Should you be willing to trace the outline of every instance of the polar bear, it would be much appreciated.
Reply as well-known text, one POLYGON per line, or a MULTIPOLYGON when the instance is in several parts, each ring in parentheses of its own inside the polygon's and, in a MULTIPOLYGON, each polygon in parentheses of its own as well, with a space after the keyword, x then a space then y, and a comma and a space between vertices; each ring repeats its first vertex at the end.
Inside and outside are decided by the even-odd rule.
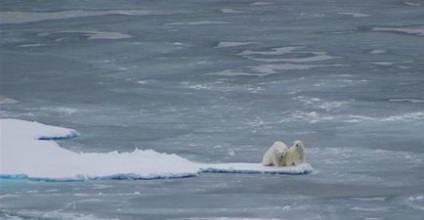
POLYGON ((277 141, 267 150, 263 157, 262 164, 265 166, 283 166, 284 156, 285 156, 288 149, 286 145, 283 142, 277 141))
POLYGON ((284 166, 295 166, 304 163, 306 160, 305 152, 303 143, 300 141, 294 141, 293 146, 290 147, 287 151, 283 159, 282 164, 284 166))

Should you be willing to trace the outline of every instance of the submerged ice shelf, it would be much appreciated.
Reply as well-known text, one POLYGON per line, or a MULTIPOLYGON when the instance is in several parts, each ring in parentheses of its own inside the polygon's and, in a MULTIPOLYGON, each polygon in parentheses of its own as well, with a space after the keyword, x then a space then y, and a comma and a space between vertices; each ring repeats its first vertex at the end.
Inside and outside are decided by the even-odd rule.
POLYGON ((258 163, 231 163, 209 164, 192 162, 174 154, 159 153, 153 150, 141 150, 137 149, 133 152, 121 153, 115 151, 107 153, 77 153, 60 147, 54 140, 74 137, 80 135, 75 130, 71 129, 14 119, 0 119, 1 147, 0 156, 2 160, 0 170, 0 178, 28 179, 54 181, 97 179, 153 179, 193 177, 203 173, 235 173, 258 174, 306 174, 312 172, 312 167, 308 164, 304 164, 294 167, 264 167, 258 163))

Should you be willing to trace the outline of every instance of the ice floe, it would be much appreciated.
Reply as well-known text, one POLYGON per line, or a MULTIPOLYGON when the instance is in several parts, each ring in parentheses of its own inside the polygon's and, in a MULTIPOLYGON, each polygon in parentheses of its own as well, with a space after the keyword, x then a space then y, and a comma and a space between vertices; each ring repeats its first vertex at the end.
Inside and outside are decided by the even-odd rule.
POLYGON ((311 165, 307 163, 301 164, 297 166, 291 167, 265 167, 259 163, 223 163, 221 164, 209 164, 201 165, 200 168, 201 172, 220 173, 235 173, 258 174, 296 174, 294 175, 311 173, 312 169, 311 165))
POLYGON ((86 153, 74 152, 60 147, 54 140, 75 137, 79 135, 77 131, 71 129, 47 125, 36 122, 32 122, 14 119, 0 119, 1 146, 0 155, 2 159, 0 169, 0 178, 28 179, 50 181, 57 181, 95 179, 149 179, 193 177, 205 172, 224 173, 269 174, 306 174, 312 172, 312 167, 308 164, 304 164, 294 167, 265 167, 258 163, 231 163, 209 164, 192 162, 174 154, 159 153, 153 150, 141 150, 137 149, 132 152, 86 153))

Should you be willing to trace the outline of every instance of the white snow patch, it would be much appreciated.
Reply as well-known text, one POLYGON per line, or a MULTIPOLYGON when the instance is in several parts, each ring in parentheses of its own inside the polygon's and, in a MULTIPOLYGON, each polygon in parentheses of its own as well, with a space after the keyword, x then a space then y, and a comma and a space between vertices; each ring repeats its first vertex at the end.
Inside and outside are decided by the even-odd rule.
POLYGON ((143 178, 170 177, 178 177, 190 175, 196 175, 198 170, 192 163, 175 155, 165 154, 161 154, 151 150, 136 150, 130 153, 124 153, 112 152, 104 154, 96 153, 77 153, 62 148, 55 142, 47 139, 65 138, 77 136, 78 134, 75 130, 41 124, 36 122, 31 122, 12 119, 1 119, 0 123, 1 127, 1 156, 2 160, 0 170, 0 175, 18 175, 23 174, 30 177, 45 178, 76 179, 80 179, 113 176, 124 174, 124 177, 143 178), (158 163, 158 161, 167 161, 167 163, 158 163))

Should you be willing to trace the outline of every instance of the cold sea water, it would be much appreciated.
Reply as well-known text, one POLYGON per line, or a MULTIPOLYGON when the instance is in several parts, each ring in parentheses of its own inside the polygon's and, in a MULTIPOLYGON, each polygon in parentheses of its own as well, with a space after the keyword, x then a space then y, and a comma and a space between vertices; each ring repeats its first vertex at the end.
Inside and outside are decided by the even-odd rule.
MULTIPOLYGON (((146 180, 136 179, 110 179, 71 181, 34 180, 23 178, 0 178, 0 219, 200 219, 204 220, 269 219, 423 219, 424 212, 424 2, 419 0, 235 0, 77 1, 6 1, 1 1, 0 24, 0 116, 77 129, 81 136, 57 141, 62 148, 81 153, 131 152, 138 149, 174 154, 191 161, 210 163, 246 162, 259 163, 263 154, 274 141, 283 140, 290 146, 294 140, 302 140, 314 172, 304 175, 234 174, 203 174, 196 177, 146 180)), ((158 165, 169 161, 157 160, 158 165)))

